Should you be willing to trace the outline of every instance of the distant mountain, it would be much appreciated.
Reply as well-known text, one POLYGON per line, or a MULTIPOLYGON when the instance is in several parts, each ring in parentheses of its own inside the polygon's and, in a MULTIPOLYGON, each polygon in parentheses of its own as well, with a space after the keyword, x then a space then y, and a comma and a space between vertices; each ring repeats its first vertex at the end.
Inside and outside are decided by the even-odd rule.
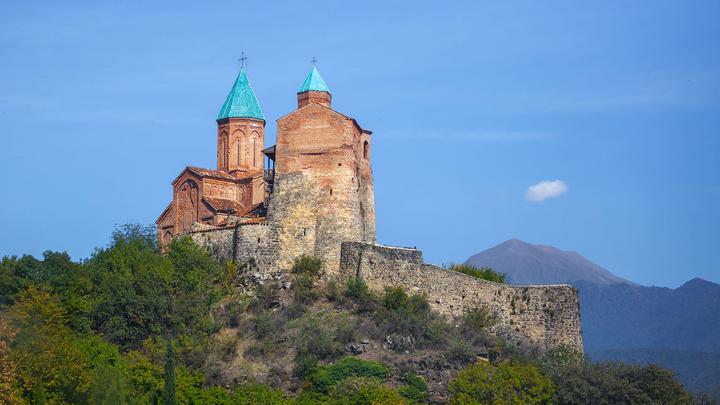
POLYGON ((589 261, 577 253, 565 251, 550 246, 534 245, 514 239, 470 257, 466 263, 478 266, 488 266, 507 275, 508 282, 515 284, 550 284, 565 283, 574 285, 579 290, 584 349, 593 360, 620 360, 632 363, 656 363, 676 372, 679 379, 692 390, 708 392, 720 399, 720 285, 696 277, 676 289, 640 286, 616 276, 607 270, 589 261))
POLYGON ((579 282, 587 282, 600 285, 608 285, 622 283, 633 285, 634 284, 615 275, 603 268, 591 262, 576 252, 565 251, 549 246, 530 244, 517 239, 512 239, 472 256, 465 262, 478 267, 487 266, 506 274, 508 282, 514 284, 575 284, 579 282))
POLYGON ((610 285, 598 285, 586 282, 575 283, 579 291, 584 344, 587 351, 591 352, 600 350, 634 348, 658 348, 702 351, 720 353, 720 285, 702 279, 696 278, 675 289, 656 287, 645 287, 622 284, 610 285))

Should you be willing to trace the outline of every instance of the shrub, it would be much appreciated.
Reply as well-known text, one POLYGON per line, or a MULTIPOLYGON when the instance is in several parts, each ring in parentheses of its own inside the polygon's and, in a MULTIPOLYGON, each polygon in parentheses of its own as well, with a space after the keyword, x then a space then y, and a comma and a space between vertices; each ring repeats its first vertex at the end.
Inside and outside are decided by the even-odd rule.
POLYGON ((317 368, 318 360, 316 356, 306 352, 297 353, 294 359, 294 369, 293 371, 295 376, 301 379, 304 379, 311 375, 317 368))
POLYGON ((336 317, 335 322, 335 340, 336 340, 342 343, 349 343, 355 339, 358 328, 358 319, 346 314, 341 314, 336 317))
POLYGON ((355 303, 359 312, 368 312, 374 309, 375 303, 375 298, 362 278, 356 277, 352 277, 347 280, 344 295, 346 299, 355 303))
POLYGON ((273 325, 273 316, 269 312, 265 311, 261 311, 251 319, 253 331, 257 339, 263 339, 274 331, 273 325))
POLYGON ((278 405, 288 405, 292 403, 291 399, 286 396, 281 390, 273 388, 263 384, 251 384, 237 387, 232 397, 232 403, 240 405, 253 405, 257 404, 278 405))
POLYGON ((487 329, 496 323, 496 318, 485 306, 479 306, 465 311, 460 320, 460 334, 474 345, 485 344, 488 339, 487 329))
POLYGON ((363 377, 350 377, 337 384, 332 391, 331 396, 337 403, 351 405, 364 405, 368 404, 379 405, 391 405, 406 404, 407 402, 398 392, 398 391, 384 385, 378 379, 363 377))
POLYGON ((252 302, 251 300, 250 308, 256 311, 266 309, 271 309, 279 300, 279 296, 277 292, 277 289, 270 285, 263 284, 257 286, 254 291, 254 296, 252 302))
POLYGON ((495 366, 486 362, 480 361, 460 372, 456 378, 450 382, 450 388, 451 396, 449 404, 490 403, 535 404, 549 404, 553 402, 554 387, 549 378, 541 374, 537 368, 530 364, 505 361, 495 366))
POLYGON ((320 259, 308 255, 304 255, 295 259, 295 261, 292 269, 292 273, 297 274, 306 275, 312 277, 317 277, 321 271, 322 263, 320 259))
POLYGON ((328 280, 325 285, 325 295, 328 301, 337 302, 341 301, 342 297, 342 293, 339 289, 337 279, 333 277, 328 280))
POLYGON ((306 274, 297 274, 294 279, 293 288, 293 299, 295 304, 302 308, 315 302, 318 298, 318 294, 314 287, 314 281, 312 277, 306 274))
POLYGON ((580 352, 564 347, 560 347, 550 351, 541 359, 540 364, 544 372, 550 376, 557 387, 556 402, 561 405, 566 404, 586 403, 603 404, 626 403, 689 404, 693 403, 691 397, 679 382, 674 379, 672 373, 654 365, 644 366, 615 363, 588 363, 580 352))
POLYGON ((413 373, 408 373, 403 376, 403 379, 406 384, 405 386, 399 388, 400 395, 407 399, 412 403, 417 404, 423 404, 428 402, 429 396, 427 384, 423 378, 413 373))
POLYGON ((332 360, 340 356, 344 353, 344 348, 343 344, 335 340, 335 330, 331 325, 327 325, 322 317, 309 317, 307 318, 301 318, 304 322, 298 335, 296 344, 295 375, 302 377, 307 376, 312 370, 319 360, 332 360))
POLYGON ((309 381, 308 390, 324 393, 328 393, 339 382, 351 377, 358 377, 375 378, 381 380, 385 380, 390 374, 389 369, 381 363, 373 361, 368 361, 359 359, 352 357, 346 357, 333 364, 317 368, 314 373, 310 376, 309 381))
POLYGON ((499 283, 505 283, 506 278, 505 274, 496 272, 492 268, 488 267, 484 267, 478 268, 474 266, 467 264, 451 264, 447 269, 469 275, 476 278, 499 283))
POLYGON ((415 344, 420 346, 439 343, 444 341, 444 335, 445 323, 432 312, 426 297, 420 294, 408 295, 401 287, 387 287, 381 299, 381 304, 377 312, 372 315, 386 336, 394 334, 411 337, 415 344))
POLYGON ((455 337, 450 342, 444 355, 447 361, 458 364, 468 364, 472 362, 476 359, 476 354, 472 346, 464 339, 460 337, 455 337))

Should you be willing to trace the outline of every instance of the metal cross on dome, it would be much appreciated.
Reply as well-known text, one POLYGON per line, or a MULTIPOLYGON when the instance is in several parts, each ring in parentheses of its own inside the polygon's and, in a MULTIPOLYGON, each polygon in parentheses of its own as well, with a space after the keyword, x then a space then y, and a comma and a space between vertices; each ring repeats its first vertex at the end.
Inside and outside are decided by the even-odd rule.
POLYGON ((238 61, 240 64, 240 69, 244 69, 246 66, 247 57, 244 55, 244 51, 241 52, 241 56, 238 60, 238 61))

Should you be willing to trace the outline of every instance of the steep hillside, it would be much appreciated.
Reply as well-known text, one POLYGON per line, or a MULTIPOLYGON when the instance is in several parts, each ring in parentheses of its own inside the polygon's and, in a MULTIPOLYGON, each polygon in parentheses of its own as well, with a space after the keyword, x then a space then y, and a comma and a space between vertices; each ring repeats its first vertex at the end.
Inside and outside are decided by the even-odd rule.
POLYGON ((508 282, 515 284, 575 284, 582 281, 602 285, 622 283, 634 284, 613 274, 607 270, 591 262, 576 252, 565 251, 549 246, 530 244, 517 239, 512 239, 474 255, 467 259, 466 263, 479 267, 487 266, 506 274, 508 282))

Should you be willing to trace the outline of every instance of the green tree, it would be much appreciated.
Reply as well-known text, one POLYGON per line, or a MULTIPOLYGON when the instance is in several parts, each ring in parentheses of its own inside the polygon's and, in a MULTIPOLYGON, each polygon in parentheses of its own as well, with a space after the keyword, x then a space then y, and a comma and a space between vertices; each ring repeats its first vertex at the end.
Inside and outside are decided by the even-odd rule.
POLYGON ((620 403, 642 404, 646 403, 659 404, 693 404, 692 399, 680 383, 674 379, 672 373, 654 365, 644 366, 623 364, 614 362, 598 363, 589 363, 580 352, 566 347, 560 347, 547 352, 540 362, 542 370, 551 377, 556 387, 556 402, 561 405, 568 404, 588 404, 608 405, 620 403))
POLYGON ((172 340, 168 339, 167 344, 165 364, 164 381, 162 400, 162 405, 177 405, 176 392, 176 379, 175 374, 176 360, 172 340))
POLYGON ((450 382, 450 389, 451 395, 450 404, 548 404, 552 403, 554 391, 553 385, 549 378, 541 374, 539 370, 532 364, 506 361, 494 366, 487 362, 481 361, 461 371, 455 379, 450 382))
POLYGON ((15 334, 10 328, 6 319, 0 316, 0 403, 5 404, 13 404, 19 402, 19 394, 16 387, 17 379, 17 369, 11 356, 10 347, 8 342, 14 339, 15 334))

